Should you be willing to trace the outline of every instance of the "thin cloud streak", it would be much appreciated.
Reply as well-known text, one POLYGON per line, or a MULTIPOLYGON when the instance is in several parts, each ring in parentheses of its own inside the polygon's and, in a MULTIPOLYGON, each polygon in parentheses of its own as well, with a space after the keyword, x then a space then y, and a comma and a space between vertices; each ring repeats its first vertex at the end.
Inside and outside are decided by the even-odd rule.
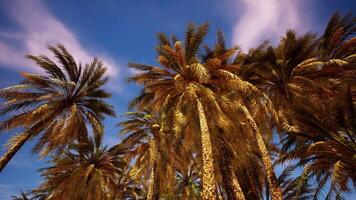
MULTIPOLYGON (((44 54, 48 55, 47 45, 61 43, 73 54, 77 61, 84 63, 88 63, 92 61, 94 55, 85 50, 76 37, 74 33, 69 30, 65 25, 49 12, 45 5, 39 0, 34 0, 30 1, 12 1, 7 4, 7 10, 9 14, 19 26, 20 30, 19 32, 10 33, 2 31, 0 31, 0 65, 14 69, 37 71, 38 67, 23 57, 27 54, 44 54)), ((118 76, 118 66, 112 58, 104 54, 98 54, 97 56, 104 60, 104 62, 108 69, 108 75, 114 78, 118 76)))
POLYGON ((302 6, 303 1, 293 0, 242 0, 240 1, 233 1, 234 6, 239 10, 236 22, 233 31, 233 43, 239 45, 245 51, 249 48, 254 47, 265 40, 269 40, 275 42, 285 33, 287 29, 295 29, 299 31, 304 31, 308 29, 308 24, 305 24, 306 20, 308 13, 302 6))

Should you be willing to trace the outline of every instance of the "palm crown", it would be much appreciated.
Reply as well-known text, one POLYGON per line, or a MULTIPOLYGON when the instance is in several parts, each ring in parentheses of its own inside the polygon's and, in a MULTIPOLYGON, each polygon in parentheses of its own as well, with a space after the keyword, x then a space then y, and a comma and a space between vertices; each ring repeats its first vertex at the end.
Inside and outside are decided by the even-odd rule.
POLYGON ((101 138, 103 126, 102 121, 105 115, 115 116, 111 106, 105 103, 104 99, 112 96, 101 88, 109 80, 105 75, 106 69, 98 59, 94 59, 93 62, 84 66, 77 64, 71 54, 61 45, 49 46, 49 49, 58 60, 59 65, 46 56, 35 56, 29 55, 28 58, 32 60, 41 68, 45 71, 45 75, 41 74, 27 73, 21 73, 24 78, 23 82, 17 85, 11 86, 0 90, 0 95, 5 101, 1 108, 1 115, 14 113, 14 115, 4 120, 0 123, 0 130, 5 131, 21 127, 23 132, 11 138, 8 143, 8 152, 0 159, 0 169, 2 169, 11 158, 26 141, 36 136, 41 135, 33 151, 41 153, 41 156, 45 156, 49 153, 55 150, 61 150, 69 143, 75 140, 84 141, 88 133, 86 123, 90 124, 93 130, 95 137, 101 138))
POLYGON ((118 194, 119 187, 117 187, 125 165, 125 161, 122 156, 124 149, 121 145, 117 145, 109 149, 105 147, 101 146, 101 141, 94 142, 92 139, 88 139, 86 143, 74 143, 69 145, 68 149, 60 156, 56 156, 51 160, 52 166, 40 170, 45 180, 36 192, 47 191, 49 196, 45 199, 82 199, 93 200, 108 199, 120 199, 120 194, 124 194, 121 190, 118 194), (77 192, 71 192, 74 188, 77 192))

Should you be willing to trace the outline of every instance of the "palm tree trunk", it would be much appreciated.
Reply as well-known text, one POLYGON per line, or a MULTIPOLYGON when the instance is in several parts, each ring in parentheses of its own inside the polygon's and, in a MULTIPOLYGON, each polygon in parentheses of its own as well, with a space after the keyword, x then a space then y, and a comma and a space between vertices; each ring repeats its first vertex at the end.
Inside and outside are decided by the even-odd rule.
POLYGON ((154 196, 155 192, 155 184, 156 176, 155 178, 156 168, 156 164, 158 153, 157 145, 155 140, 153 139, 152 139, 149 144, 150 166, 151 165, 152 168, 151 169, 149 183, 149 187, 147 195, 147 200, 152 200, 156 198, 154 196))
POLYGON ((229 169, 230 167, 230 175, 231 173, 230 181, 232 184, 234 195, 234 199, 241 200, 245 200, 245 197, 240 185, 236 176, 234 172, 231 167, 230 165, 229 169))
POLYGON ((228 199, 231 200, 245 200, 245 197, 238 180, 234 172, 233 168, 231 164, 231 155, 228 148, 226 146, 223 141, 220 141, 221 158, 219 160, 218 159, 220 168, 223 181, 223 183, 226 193, 228 199))
POLYGON ((147 200, 153 200, 154 198, 153 199, 154 195, 155 177, 155 168, 156 167, 152 166, 150 174, 149 185, 148 193, 147 194, 147 200))
POLYGON ((241 109, 242 108, 245 115, 255 135, 258 147, 261 154, 263 163, 266 171, 267 181, 269 186, 272 199, 273 200, 282 200, 283 196, 282 195, 282 191, 278 185, 277 184, 275 174, 272 166, 272 162, 262 136, 256 123, 245 106, 241 105, 241 109))
POLYGON ((31 135, 31 133, 27 131, 28 132, 23 133, 18 136, 14 136, 18 138, 16 138, 16 143, 12 145, 11 145, 7 152, 0 158, 0 173, 3 169, 13 157, 17 152, 24 144, 30 137, 31 135))
POLYGON ((0 173, 3 169, 13 157, 17 152, 24 144, 27 140, 31 138, 32 135, 37 135, 43 128, 56 114, 57 110, 54 110, 48 117, 43 120, 39 122, 30 128, 28 130, 27 127, 25 132, 19 135, 15 136, 16 137, 16 143, 13 144, 9 149, 0 159, 0 173))
POLYGON ((203 158, 202 156, 203 162, 203 178, 202 176, 203 186, 202 199, 205 200, 211 200, 215 199, 216 195, 215 184, 215 177, 213 159, 213 153, 211 140, 207 122, 204 110, 202 105, 199 99, 197 99, 197 106, 199 118, 201 133, 202 150, 203 158))

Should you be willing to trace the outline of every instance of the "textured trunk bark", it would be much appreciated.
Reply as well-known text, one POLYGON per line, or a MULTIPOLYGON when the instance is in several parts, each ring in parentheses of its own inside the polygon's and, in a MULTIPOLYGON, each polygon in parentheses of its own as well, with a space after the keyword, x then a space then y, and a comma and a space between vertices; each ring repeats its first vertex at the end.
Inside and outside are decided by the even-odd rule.
POLYGON ((22 133, 20 141, 17 142, 17 143, 10 147, 10 148, 0 159, 0 173, 3 169, 12 158, 17 152, 32 135, 37 135, 43 128, 52 118, 56 116, 57 110, 55 110, 45 119, 40 122, 39 122, 32 127, 28 129, 25 127, 26 128, 26 132, 22 133))
POLYGON ((153 165, 150 173, 149 187, 147 195, 147 200, 152 200, 154 199, 154 195, 155 179, 155 168, 153 165))
POLYGON ((267 179, 268 185, 269 183, 270 192, 272 199, 273 200, 282 200, 283 198, 282 191, 278 185, 277 184, 275 174, 272 166, 272 162, 262 136, 256 123, 245 106, 241 105, 241 107, 243 111, 246 116, 248 121, 252 128, 254 134, 255 134, 258 147, 261 154, 263 163, 265 167, 267 179))
POLYGON ((9 148, 7 152, 0 158, 0 173, 3 169, 7 164, 13 157, 17 152, 24 144, 29 138, 30 138, 31 134, 30 132, 24 132, 26 133, 22 133, 21 137, 20 135, 20 140, 9 148))
POLYGON ((197 106, 199 117, 200 126, 201 132, 202 152, 203 156, 202 155, 203 163, 203 178, 202 176, 203 184, 202 199, 205 200, 212 200, 216 198, 215 181, 215 177, 213 159, 213 155, 211 139, 205 114, 204 109, 199 99, 197 99, 197 106))
POLYGON ((231 177, 230 182, 232 183, 234 194, 234 198, 238 200, 245 200, 245 197, 240 185, 236 176, 231 167, 230 166, 230 171, 231 177))
POLYGON ((231 165, 231 155, 229 151, 223 142, 221 141, 220 145, 221 153, 222 154, 220 159, 219 160, 219 164, 223 180, 223 184, 226 191, 227 198, 230 200, 245 200, 245 197, 240 185, 231 165))
POLYGON ((147 200, 154 200, 155 198, 155 184, 156 176, 155 178, 156 168, 156 164, 158 153, 157 145, 155 140, 153 139, 152 139, 149 144, 149 150, 150 160, 151 170, 150 174, 149 187, 147 195, 147 200))

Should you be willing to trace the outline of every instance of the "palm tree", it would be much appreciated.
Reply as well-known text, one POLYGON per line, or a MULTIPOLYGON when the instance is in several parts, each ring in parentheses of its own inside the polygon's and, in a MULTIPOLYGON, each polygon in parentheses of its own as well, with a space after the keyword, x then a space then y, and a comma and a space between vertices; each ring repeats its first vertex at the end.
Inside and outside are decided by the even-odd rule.
POLYGON ((39 140, 33 149, 34 152, 40 152, 41 158, 54 151, 59 151, 64 148, 67 144, 75 140, 84 141, 88 132, 86 124, 91 124, 95 137, 101 137, 103 126, 102 121, 106 115, 115 116, 111 106, 102 100, 111 96, 111 95, 101 88, 109 80, 104 75, 106 70, 101 61, 95 58, 93 62, 84 66, 77 64, 71 54, 61 45, 47 47, 58 60, 58 65, 48 57, 43 55, 37 56, 28 55, 27 57, 35 62, 46 73, 42 74, 30 73, 22 73, 24 80, 22 83, 4 88, 0 90, 0 97, 5 100, 0 109, 1 115, 13 114, 13 116, 7 118, 0 123, 0 131, 6 131, 18 128, 22 128, 23 132, 12 137, 7 144, 8 150, 0 159, 0 172, 26 141, 40 135, 39 140))
POLYGON ((323 35, 318 40, 317 51, 315 57, 312 58, 303 62, 297 66, 293 73, 300 76, 303 76, 317 82, 317 84, 322 85, 332 91, 337 91, 338 85, 341 84, 350 84, 353 91, 355 87, 355 81, 354 77, 356 72, 355 66, 356 62, 355 56, 356 52, 355 46, 356 38, 356 18, 350 14, 342 16, 336 12, 330 19, 323 35))
POLYGON ((84 199, 88 200, 115 199, 121 197, 120 191, 124 191, 126 189, 118 187, 118 183, 121 176, 123 176, 123 170, 126 164, 126 163, 122 156, 125 150, 122 145, 117 145, 109 149, 107 149, 101 145, 101 141, 94 141, 91 139, 87 139, 87 143, 77 143, 70 144, 66 150, 60 155, 55 156, 51 161, 52 165, 41 170, 44 181, 37 191, 44 191, 48 192, 47 200, 56 199, 84 199))
MULTIPOLYGON (((304 173, 289 186, 295 188, 294 193, 290 193, 297 198, 303 194, 304 189, 311 180, 315 179, 317 183, 315 188, 311 192, 311 197, 317 200, 330 179, 331 185, 326 199, 332 198, 332 195, 341 196, 342 192, 346 192, 350 191, 349 182, 356 183, 356 175, 355 170, 356 164, 355 160, 356 148, 356 111, 355 103, 352 99, 350 86, 344 87, 338 89, 343 92, 339 96, 323 105, 322 104, 306 106, 300 102, 295 109, 286 111, 288 119, 291 119, 286 128, 289 132, 284 137, 282 141, 283 146, 282 149, 284 153, 280 158, 280 162, 291 160, 297 160, 295 167, 304 166, 304 173)), ((300 101, 308 101, 306 97, 300 101)))
POLYGON ((312 91, 312 87, 316 88, 316 84, 301 76, 297 76, 294 72, 294 70, 297 66, 305 61, 310 59, 315 55, 317 43, 316 37, 314 34, 308 33, 302 36, 297 36, 296 31, 288 30, 285 36, 282 38, 278 47, 274 48, 265 42, 256 48, 249 51, 248 54, 243 54, 236 56, 235 63, 240 64, 241 68, 239 71, 239 75, 259 88, 267 94, 272 101, 275 108, 280 109, 288 106, 292 103, 293 99, 307 92, 310 94, 315 93, 315 89, 312 91), (312 85, 305 89, 306 85, 312 85))
MULTIPOLYGON (((271 159, 269 155, 268 150, 261 132, 262 131, 268 136, 272 135, 273 121, 277 119, 274 109, 268 97, 265 95, 254 86, 237 75, 241 71, 241 67, 237 62, 230 63, 229 61, 238 48, 236 47, 229 49, 225 48, 224 40, 221 32, 218 32, 218 40, 213 50, 206 47, 206 54, 204 59, 212 77, 210 78, 212 86, 211 87, 215 93, 221 95, 221 98, 216 102, 219 102, 221 109, 226 116, 228 118, 236 124, 235 120, 242 122, 243 120, 247 120, 246 123, 249 124, 249 129, 253 136, 251 139, 256 142, 265 167, 268 183, 271 190, 272 199, 281 199, 282 197, 281 191, 276 182, 271 159)), ((232 176, 232 183, 234 183, 235 197, 237 199, 243 199, 245 198, 241 191, 240 187, 236 178, 232 176)), ((239 133, 235 131, 232 131, 237 128, 227 131, 234 134, 232 135, 236 138, 239 133)), ((221 130, 227 129, 228 125, 225 123, 221 130)), ((247 133, 244 131, 240 131, 240 134, 247 133)), ((240 139, 248 142, 241 137, 240 139)), ((247 147, 242 149, 248 150, 247 147)), ((227 145, 224 143, 223 147, 227 145)))
MULTIPOLYGON (((259 94, 259 90, 251 84, 246 83, 237 76, 232 74, 231 75, 236 82, 233 84, 239 85, 238 88, 242 85, 246 85, 245 91, 241 92, 251 93, 245 97, 250 100, 244 100, 239 97, 228 97, 222 96, 222 98, 227 98, 231 101, 223 106, 226 113, 229 111, 229 115, 234 118, 242 124, 245 124, 245 129, 247 129, 246 133, 246 138, 242 141, 250 140, 249 144, 245 145, 253 145, 257 148, 263 163, 265 169, 266 177, 268 185, 272 199, 282 199, 282 192, 276 181, 272 160, 270 156, 270 144, 272 132, 273 128, 270 126, 274 123, 268 118, 275 115, 271 107, 268 102, 268 98, 264 96, 259 94), (264 135, 260 134, 264 131, 264 135)), ((243 152, 246 148, 241 148, 243 152)))
MULTIPOLYGON (((333 101, 331 97, 338 94, 337 89, 340 84, 349 83, 354 87, 354 77, 355 70, 354 66, 355 62, 354 58, 355 50, 352 45, 356 39, 352 38, 355 33, 355 19, 348 15, 343 17, 335 13, 329 22, 324 35, 320 38, 316 40, 316 36, 308 33, 301 37, 297 37, 296 33, 292 31, 288 31, 285 37, 282 38, 281 42, 277 48, 273 48, 264 43, 257 48, 252 50, 246 55, 241 55, 236 58, 235 62, 242 66, 238 74, 248 80, 266 93, 273 102, 274 106, 279 110, 280 122, 285 122, 286 115, 283 111, 295 108, 300 104, 319 105, 325 104, 326 102, 333 101), (305 100, 306 96, 308 101, 305 100)), ((290 118, 294 115, 288 115, 290 118)))
POLYGON ((324 34, 318 39, 316 35, 308 33, 298 37, 295 31, 289 30, 283 38, 277 48, 273 48, 266 43, 262 44, 245 55, 241 54, 236 57, 235 63, 242 65, 239 73, 244 79, 249 81, 265 92, 273 102, 275 108, 280 109, 286 108, 293 104, 295 99, 302 98, 307 95, 320 103, 325 99, 330 98, 337 89, 338 85, 345 82, 350 83, 352 88, 354 87, 355 61, 355 56, 356 51, 354 47, 356 29, 355 20, 350 14, 343 17, 336 13, 331 18, 327 26, 324 34))
POLYGON ((127 135, 122 142, 128 149, 126 156, 128 160, 133 162, 133 172, 136 177, 145 176, 148 184, 147 200, 156 199, 160 196, 161 188, 167 187, 171 187, 168 182, 174 178, 173 175, 166 172, 169 162, 171 159, 167 152, 167 148, 165 144, 165 136, 161 129, 162 119, 159 113, 153 113, 148 110, 140 112, 129 112, 124 115, 127 119, 119 123, 122 129, 121 134, 127 135))
MULTIPOLYGON (((281 199, 282 195, 280 189, 275 185, 272 163, 267 150, 264 139, 260 132, 260 128, 257 125, 254 117, 262 118, 262 115, 256 116, 254 114, 263 112, 256 112, 256 104, 260 104, 264 111, 271 111, 271 106, 268 98, 255 87, 251 84, 243 80, 232 72, 238 69, 237 67, 228 63, 229 59, 237 51, 236 47, 224 50, 223 53, 204 56, 200 60, 196 55, 200 45, 206 33, 207 28, 206 24, 200 27, 195 31, 194 26, 190 25, 188 28, 184 45, 173 36, 174 46, 165 35, 159 35, 160 43, 157 48, 159 55, 158 60, 162 67, 136 64, 130 64, 131 67, 142 72, 129 79, 144 86, 144 88, 140 95, 131 103, 139 108, 143 108, 147 105, 152 105, 155 110, 163 109, 167 115, 167 121, 173 121, 176 134, 185 133, 196 136, 193 131, 184 131, 183 129, 195 130, 194 125, 199 124, 201 150, 203 158, 203 186, 202 199, 214 199, 216 196, 215 186, 216 180, 214 166, 213 141, 218 129, 226 130, 230 127, 234 128, 234 122, 238 119, 244 118, 248 123, 260 150, 265 167, 272 195, 274 199, 281 199), (235 111, 235 117, 227 116, 230 111, 235 111)), ((269 115, 264 115, 265 118, 269 115)))
MULTIPOLYGON (((160 55, 158 59, 160 63, 163 67, 158 67, 135 64, 129 66, 145 72, 131 78, 135 82, 144 84, 145 88, 141 95, 133 102, 138 104, 138 107, 143 107, 151 103, 155 109, 167 108, 167 121, 171 121, 172 126, 176 136, 182 139, 186 137, 185 134, 190 138, 197 138, 192 130, 196 130, 194 126, 199 125, 198 131, 202 133, 198 143, 202 144, 200 148, 203 156, 203 199, 208 199, 215 198, 215 177, 211 136, 211 132, 213 128, 213 124, 209 125, 206 113, 208 109, 211 113, 218 109, 214 95, 209 88, 208 84, 210 76, 208 69, 203 64, 199 63, 199 59, 196 55, 198 50, 207 31, 207 24, 195 29, 194 25, 188 26, 185 44, 173 38, 174 46, 173 48, 167 37, 163 34, 159 35, 160 44, 157 48, 160 55)), ((218 116, 217 121, 224 123, 218 116)), ((228 53, 235 51, 231 50, 228 53)))
POLYGON ((215 186, 215 175, 214 168, 212 147, 208 124, 206 117, 206 109, 202 102, 204 95, 209 95, 209 90, 202 85, 208 80, 209 74, 202 64, 200 64, 196 55, 200 45, 208 30, 208 25, 204 24, 196 29, 194 25, 189 25, 186 34, 186 40, 183 48, 183 44, 175 39, 172 39, 175 43, 173 48, 171 43, 163 33, 159 35, 160 44, 156 47, 159 54, 158 60, 162 67, 134 64, 130 64, 130 67, 144 72, 133 76, 130 80, 144 85, 144 89, 140 96, 133 101, 139 108, 151 104, 155 111, 165 108, 170 108, 171 113, 175 112, 177 117, 179 115, 181 119, 188 118, 182 114, 182 107, 192 110, 191 114, 195 118, 199 119, 203 157, 203 190, 202 195, 203 199, 214 199, 216 195, 215 186))

